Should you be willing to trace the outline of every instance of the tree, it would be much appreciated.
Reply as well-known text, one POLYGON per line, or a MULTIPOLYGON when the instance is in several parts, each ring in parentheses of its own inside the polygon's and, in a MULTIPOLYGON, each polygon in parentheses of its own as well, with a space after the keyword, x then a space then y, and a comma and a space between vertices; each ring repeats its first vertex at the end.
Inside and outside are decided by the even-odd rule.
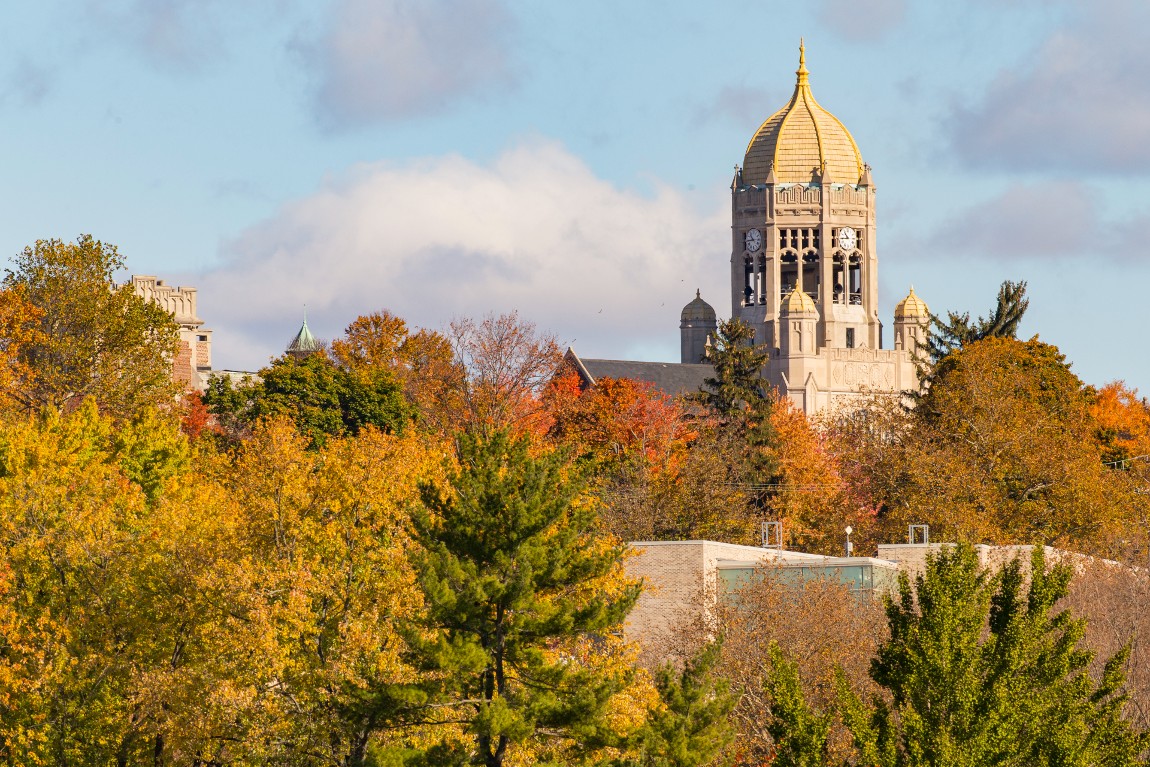
POLYGON ((1029 303, 1025 297, 1026 281, 1016 282, 1004 281, 1000 287, 995 307, 990 316, 972 321, 969 312, 960 314, 950 311, 945 321, 936 315, 931 314, 931 325, 928 329, 925 350, 929 362, 934 365, 951 353, 971 343, 987 338, 1016 338, 1018 327, 1029 303))
POLYGON ((464 374, 457 379, 454 401, 459 405, 452 417, 452 427, 489 434, 502 429, 512 429, 518 432, 541 431, 546 425, 539 421, 543 411, 542 393, 559 370, 562 354, 553 336, 538 333, 534 324, 520 319, 516 312, 505 315, 489 315, 479 322, 468 319, 452 321, 448 335, 457 364, 464 374))
POLYGON ((568 660, 571 643, 586 635, 615 630, 638 597, 638 587, 622 579, 623 549, 595 531, 595 507, 582 493, 583 482, 560 453, 530 454, 526 437, 512 438, 504 429, 486 437, 464 434, 457 443, 459 468, 450 472, 447 487, 432 482, 421 487, 422 504, 412 514, 414 537, 423 550, 415 558, 426 609, 422 633, 413 632, 409 640, 426 676, 426 689, 448 720, 462 723, 471 742, 444 741, 433 751, 437 764, 457 764, 473 753, 473 761, 492 767, 506 764, 516 748, 531 748, 539 764, 558 751, 592 752, 612 740, 604 716, 609 699, 622 687, 620 679, 584 669, 568 660))
POLYGON ((752 543, 758 533, 748 508, 744 480, 743 445, 732 429, 721 429, 716 419, 696 412, 681 398, 671 398, 647 383, 604 377, 585 390, 574 371, 558 374, 545 389, 544 403, 549 424, 546 439, 578 456, 603 504, 599 518, 606 529, 621 540, 684 540, 698 537, 752 543))
POLYGON ((769 492, 762 486, 772 484, 778 469, 772 449, 778 443, 771 416, 776 404, 776 395, 761 377, 762 369, 769 357, 769 350, 761 344, 754 344, 754 328, 736 317, 720 323, 710 355, 716 376, 707 379, 695 399, 712 410, 737 442, 743 446, 739 472, 750 487, 749 504, 762 512, 768 504, 769 492))
POLYGON ((1127 462, 1121 468, 1142 468, 1133 466, 1132 458, 1143 463, 1150 454, 1150 404, 1143 398, 1139 398, 1137 390, 1128 388, 1122 381, 1113 381, 1098 390, 1090 406, 1090 412, 1097 425, 1097 437, 1105 462, 1127 462))
MULTIPOLYGON (((882 606, 877 599, 862 597, 837 579, 815 579, 796 585, 781 568, 763 567, 730 598, 716 605, 717 629, 725 636, 718 673, 730 680, 738 701, 732 716, 739 732, 736 742, 741 764, 763 764, 781 751, 791 751, 792 764, 802 764, 799 754, 809 753, 808 744, 818 741, 818 754, 827 756, 830 764, 844 760, 850 755, 850 736, 837 720, 825 723, 823 713, 832 710, 837 700, 836 676, 842 673, 856 691, 867 696, 877 691, 868 675, 871 660, 885 636, 882 606), (815 739, 824 723, 827 731, 815 739)), ((715 627, 702 625, 691 627, 695 637, 716 631, 715 627)))
POLYGON ((748 409, 755 410, 759 404, 768 399, 768 393, 761 372, 769 357, 769 351, 762 345, 754 344, 754 328, 736 317, 719 323, 710 356, 715 372, 714 377, 706 379, 698 399, 725 417, 748 409))
POLYGON ((1150 744, 1150 735, 1135 731, 1123 717, 1122 668, 1128 654, 1121 652, 1109 660, 1097 682, 1087 672, 1093 654, 1080 648, 1085 622, 1054 611, 1056 602, 1066 595, 1072 572, 1066 564, 1047 568, 1042 548, 1036 546, 1027 574, 1017 560, 994 575, 980 570, 976 553, 969 546, 959 546, 929 559, 925 573, 912 583, 903 575, 899 595, 886 606, 891 635, 872 664, 872 678, 889 693, 890 704, 878 697, 871 706, 843 687, 843 717, 854 734, 861 763, 898 767, 1010 764, 1135 765, 1150 744))
POLYGON ((850 486, 842 472, 829 435, 812 422, 787 399, 775 404, 770 413, 769 424, 774 440, 763 448, 763 463, 776 467, 771 490, 763 494, 763 505, 774 518, 782 522, 784 543, 799 550, 836 555, 841 551, 841 532, 847 523, 861 530, 874 516, 850 486))
POLYGON ((6 338, 17 342, 19 366, 11 396, 27 410, 35 411, 43 407, 65 410, 75 409, 85 397, 94 397, 100 408, 122 419, 149 405, 170 405, 178 389, 172 380, 172 361, 178 348, 178 330, 173 319, 161 307, 136 295, 131 285, 117 285, 115 275, 125 264, 116 247, 83 235, 73 244, 55 240, 39 240, 16 257, 3 282, 5 292, 14 292, 36 310, 25 315, 19 329, 6 338))
POLYGON ((790 660, 773 641, 768 648, 767 675, 766 685, 770 696, 770 714, 765 725, 774 743, 772 765, 779 767, 822 767, 829 763, 831 732, 834 718, 832 713, 821 711, 809 705, 804 697, 797 663, 790 660))
POLYGON ((248 579, 254 592, 263 600, 262 619, 271 627, 269 644, 261 650, 264 666, 259 724, 246 739, 248 748, 269 750, 268 763, 366 765, 371 752, 391 746, 394 728, 406 721, 402 712, 420 700, 414 670, 404 661, 405 647, 399 628, 414 619, 422 603, 408 555, 413 547, 406 530, 406 506, 418 501, 418 482, 439 476, 441 448, 412 434, 390 435, 369 427, 356 437, 328 439, 318 450, 284 418, 260 422, 225 471, 225 494, 237 501, 242 556, 251 561, 248 579))
POLYGON ((722 756, 734 738, 734 729, 728 719, 737 699, 731 694, 728 682, 716 674, 722 643, 721 639, 709 643, 680 669, 669 663, 659 669, 654 678, 662 706, 650 715, 650 719, 638 735, 638 757, 626 763, 635 767, 699 767, 729 763, 730 759, 722 756))
POLYGON ((412 332, 405 321, 384 310, 359 317, 348 326, 343 337, 332 342, 331 353, 337 365, 349 372, 370 378, 384 372, 398 381, 409 402, 414 406, 420 425, 445 433, 456 416, 460 406, 459 396, 462 386, 463 371, 455 359, 451 341, 441 333, 422 329, 412 332))
POLYGON ((999 544, 1038 542, 1113 556, 1120 555, 1133 527, 1146 515, 1147 498, 1138 492, 1137 476, 1104 466, 1091 409, 1092 391, 1082 384, 1057 348, 1034 339, 1027 341, 986 337, 951 353, 935 368, 934 381, 913 411, 891 412, 876 408, 844 435, 855 443, 842 454, 852 486, 871 496, 862 503, 877 510, 878 531, 887 541, 903 534, 908 523, 926 523, 943 539, 999 544))
POLYGON ((268 658, 255 597, 238 558, 234 505, 220 488, 189 483, 187 446, 172 420, 147 415, 117 427, 89 401, 68 415, 48 411, 37 418, 5 423, 0 429, 4 466, 0 482, 0 671, 4 704, 0 706, 0 764, 75 764, 210 763, 235 752, 266 678, 258 678, 268 658))
POLYGON ((354 372, 339 367, 321 353, 301 358, 284 355, 259 372, 257 379, 234 386, 229 378, 220 376, 213 379, 204 395, 204 401, 224 424, 250 429, 259 420, 272 417, 290 417, 301 433, 318 443, 331 436, 356 435, 368 425, 390 433, 401 433, 413 419, 414 411, 404 397, 399 385, 386 370, 376 369, 354 372))

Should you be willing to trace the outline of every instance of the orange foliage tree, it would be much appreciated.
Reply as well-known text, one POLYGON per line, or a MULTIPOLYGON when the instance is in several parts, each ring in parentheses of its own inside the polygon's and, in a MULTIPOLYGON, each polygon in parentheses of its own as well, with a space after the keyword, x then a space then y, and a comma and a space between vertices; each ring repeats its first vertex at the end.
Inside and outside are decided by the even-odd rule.
POLYGON ((451 323, 448 335, 456 361, 464 373, 458 381, 458 407, 453 424, 455 428, 487 433, 508 428, 520 433, 539 432, 546 428, 541 394, 559 370, 562 354, 555 337, 539 332, 533 323, 520 319, 516 312, 503 315, 488 315, 478 322, 470 319, 457 319, 451 323))
POLYGON ((1145 541, 1146 500, 1132 474, 1105 466, 1098 417, 1128 424, 1133 436, 1143 415, 1119 390, 1110 391, 1098 405, 1057 348, 1034 339, 1025 342, 1004 338, 988 338, 968 344, 945 357, 935 371, 931 385, 913 410, 881 405, 846 420, 841 435, 851 444, 842 450, 851 476, 879 512, 877 520, 881 536, 890 542, 901 539, 910 523, 930 523, 933 538, 995 544, 1040 543, 1117 556, 1137 540, 1145 541))
MULTIPOLYGON (((770 454, 772 464, 777 467, 766 507, 782 524, 784 541, 788 546, 802 550, 836 555, 842 553, 843 529, 847 524, 862 532, 873 519, 874 513, 847 483, 830 432, 810 420, 786 398, 775 403, 769 415, 773 441, 766 449, 770 454)), ((864 534, 862 543, 869 543, 864 534)))
POLYGON ((1145 398, 1139 398, 1137 390, 1128 388, 1122 381, 1113 381, 1098 390, 1090 406, 1090 413, 1097 425, 1097 438, 1102 451, 1103 459, 1108 462, 1125 461, 1134 458, 1144 460, 1150 456, 1150 405, 1145 398))
POLYGON ((400 383, 408 400, 416 407, 420 423, 430 429, 445 432, 458 409, 458 395, 463 374, 462 368, 456 363, 451 343, 444 334, 425 329, 412 330, 404 320, 384 310, 358 317, 345 330, 344 336, 331 342, 331 355, 337 364, 357 374, 369 375, 383 371, 391 375, 400 383))

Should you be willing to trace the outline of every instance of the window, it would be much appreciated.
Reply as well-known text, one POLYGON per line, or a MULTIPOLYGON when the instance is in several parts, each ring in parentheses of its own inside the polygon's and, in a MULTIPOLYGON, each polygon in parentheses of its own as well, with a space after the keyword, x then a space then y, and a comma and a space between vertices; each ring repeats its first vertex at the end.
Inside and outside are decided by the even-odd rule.
POLYGON ((855 348, 855 328, 846 328, 846 348, 851 349, 855 348))
POLYGON ((209 336, 205 335, 201 334, 202 335, 197 335, 197 341, 200 342, 207 342, 209 336))

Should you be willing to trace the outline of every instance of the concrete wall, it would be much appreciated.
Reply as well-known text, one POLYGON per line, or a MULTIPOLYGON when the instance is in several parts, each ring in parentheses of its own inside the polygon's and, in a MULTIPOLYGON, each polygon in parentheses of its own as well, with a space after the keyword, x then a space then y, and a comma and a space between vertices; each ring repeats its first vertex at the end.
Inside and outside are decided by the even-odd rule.
POLYGON ((634 554, 625 564, 628 577, 644 579, 644 590, 625 625, 625 636, 631 640, 641 640, 646 649, 657 654, 662 651, 678 629, 687 627, 705 618, 707 608, 714 596, 717 565, 720 561, 754 562, 824 560, 818 555, 709 541, 642 541, 630 544, 634 554))
MULTIPOLYGON (((954 543, 935 543, 931 544, 886 544, 878 546, 878 558, 897 562, 900 568, 912 579, 924 571, 927 556, 938 552, 944 547, 954 547, 954 543)), ((995 546, 979 544, 973 546, 981 566, 995 571, 1017 558, 1021 562, 1023 574, 1028 573, 1034 545, 1015 545, 995 546)), ((1093 563, 1122 567, 1120 563, 1051 547, 1043 546, 1045 558, 1048 565, 1059 562, 1067 562, 1079 573, 1093 563)))

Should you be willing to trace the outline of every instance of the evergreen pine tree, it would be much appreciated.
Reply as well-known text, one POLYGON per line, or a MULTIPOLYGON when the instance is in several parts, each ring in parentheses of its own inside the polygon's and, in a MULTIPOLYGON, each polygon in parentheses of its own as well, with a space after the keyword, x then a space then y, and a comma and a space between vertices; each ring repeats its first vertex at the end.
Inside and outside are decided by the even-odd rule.
POLYGON ((754 344, 754 328, 736 317, 719 323, 709 358, 715 370, 714 377, 706 379, 699 400, 724 416, 739 412, 766 399, 768 394, 761 372, 769 357, 769 352, 765 346, 754 344))
POLYGON ((721 755, 733 739, 734 729, 728 718, 736 702, 726 680, 715 675, 714 668, 721 654, 721 639, 707 645, 697 656, 686 663, 680 671, 668 663, 656 673, 655 682, 663 707, 653 714, 639 734, 636 759, 624 763, 629 767, 697 767, 729 763, 721 755))
MULTIPOLYGON (((754 328, 736 317, 719 324, 710 359, 715 370, 714 377, 706 379, 696 399, 719 415, 727 427, 733 429, 744 446, 744 464, 752 482, 757 484, 768 483, 777 471, 777 465, 765 448, 774 444, 775 436, 770 417, 775 401, 774 394, 760 374, 769 357, 769 351, 764 345, 754 344, 754 328)), ((769 502, 765 493, 758 491, 752 502, 760 507, 769 502)))
POLYGON ((1028 584, 1018 561, 992 576, 980 570, 976 553, 966 545, 934 557, 913 585, 903 576, 898 597, 887 606, 891 636, 873 663, 872 678, 891 694, 892 708, 877 700, 872 708, 844 689, 843 719, 854 735, 862 763, 894 767, 947 767, 1048 764, 1075 767, 1135 765, 1150 744, 1147 734, 1134 731, 1122 715, 1125 652, 1108 661, 1102 678, 1095 683, 1087 672, 1093 654, 1078 647, 1086 626, 1065 612, 1053 614, 1054 606, 1065 595, 1072 571, 1063 564, 1047 569, 1041 546, 1034 550, 1028 584))
POLYGON ((1018 327, 1029 303, 1025 296, 1026 282, 1004 281, 999 289, 995 307, 989 317, 981 317, 972 321, 969 312, 963 313, 948 312, 946 321, 931 313, 931 326, 928 330, 925 345, 926 361, 935 364, 952 352, 969 344, 988 337, 1016 338, 1018 327))
POLYGON ((471 742, 444 742, 429 755, 429 761, 440 765, 466 762, 501 767, 515 745, 530 747, 536 764, 545 764, 560 750, 593 751, 611 740, 604 718, 606 703, 622 682, 587 670, 562 652, 572 639, 615 631, 638 597, 638 586, 609 583, 611 574, 619 573, 624 550, 596 531, 594 509, 583 494, 584 482, 559 453, 531 454, 527 438, 513 439, 503 430, 488 437, 460 436, 458 443, 459 469, 450 473, 447 488, 428 483, 421 488, 422 505, 413 512, 414 537, 423 549, 415 558, 426 605, 425 624, 410 637, 416 658, 425 671, 430 699, 447 720, 462 724, 471 742))

